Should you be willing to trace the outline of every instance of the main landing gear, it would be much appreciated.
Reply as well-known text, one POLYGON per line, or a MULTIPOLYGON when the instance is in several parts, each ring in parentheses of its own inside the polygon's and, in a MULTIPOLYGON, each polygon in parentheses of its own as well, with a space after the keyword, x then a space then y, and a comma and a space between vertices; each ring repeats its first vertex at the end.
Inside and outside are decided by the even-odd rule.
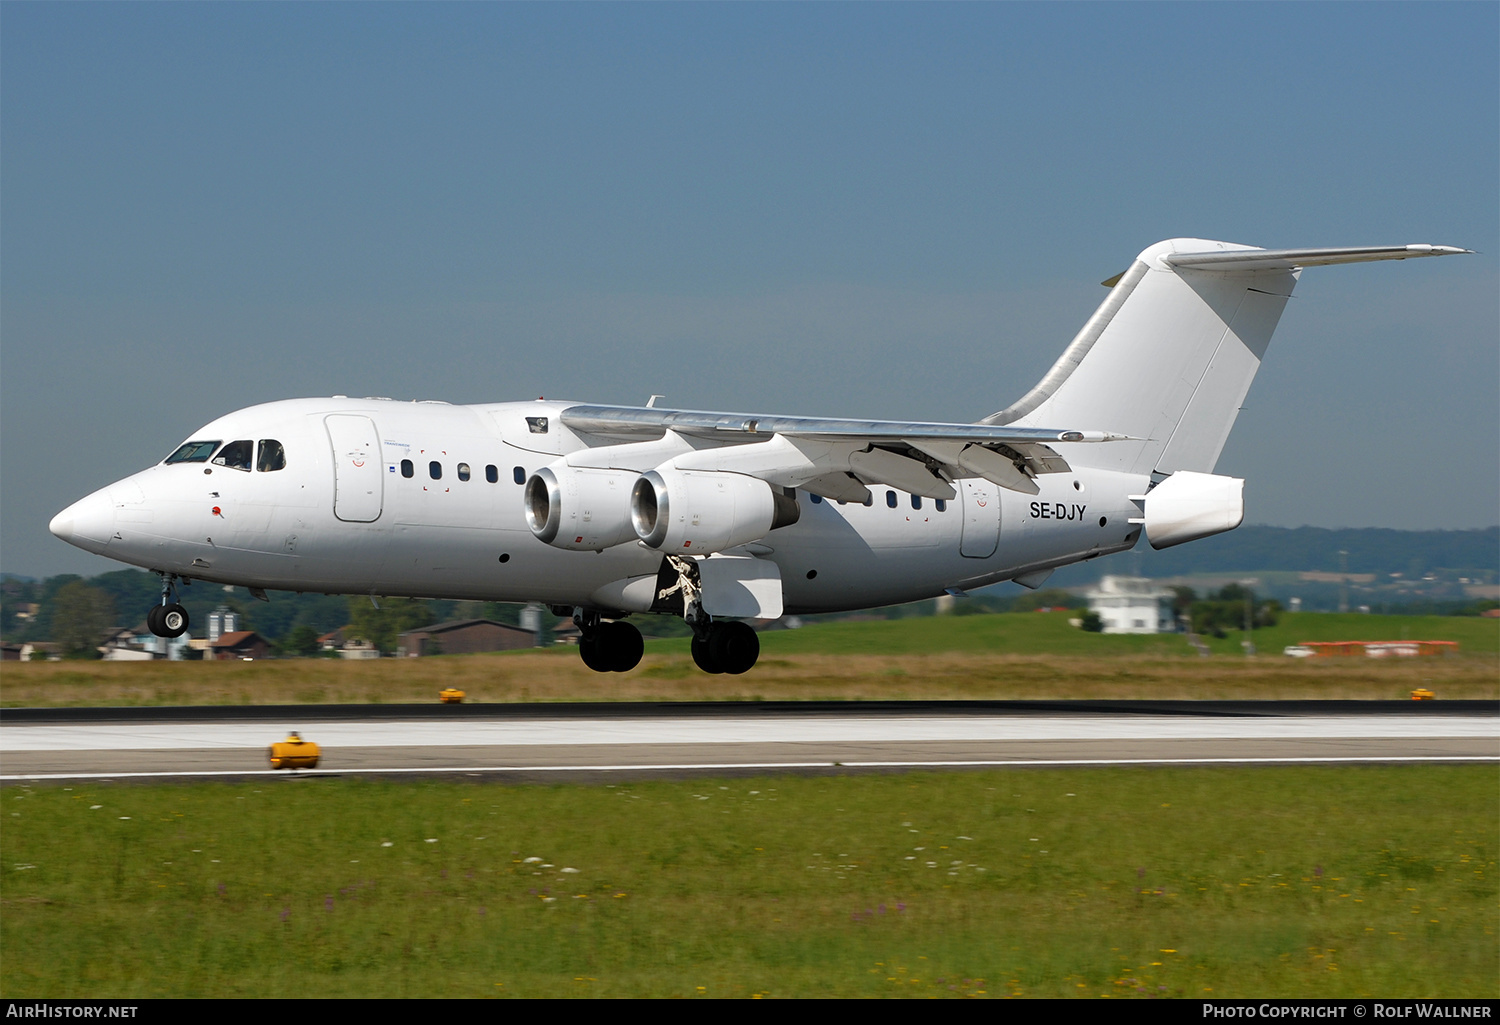
MULTIPOLYGON (((696 561, 669 555, 664 558, 658 577, 656 597, 651 612, 681 615, 692 629, 691 653, 694 663, 706 673, 739 675, 750 670, 757 661, 760 647, 757 633, 745 622, 722 620, 716 621, 703 609, 701 580, 696 561)), ((572 615, 581 632, 579 647, 583 663, 597 672, 626 672, 638 666, 643 653, 643 642, 639 631, 623 621, 604 621, 598 611, 574 607, 572 615)), ((567 607, 552 606, 555 614, 567 615, 567 607)))
POLYGON ((602 621, 597 611, 576 610, 574 620, 581 630, 579 649, 584 664, 596 672, 627 672, 639 665, 644 649, 643 640, 638 630, 630 624, 622 621, 602 621))
POLYGON ((749 625, 736 621, 716 621, 703 609, 700 573, 695 561, 666 555, 662 577, 669 577, 675 571, 676 581, 658 590, 658 601, 676 598, 680 603, 681 614, 693 631, 691 654, 696 665, 706 673, 740 675, 755 666, 759 652, 758 636, 749 625))
POLYGON ((190 623, 187 611, 176 599, 176 576, 162 573, 162 590, 160 603, 149 610, 146 617, 146 623, 151 633, 158 637, 171 638, 179 637, 188 630, 190 623))
MULTIPOLYGON (((639 665, 644 649, 642 636, 634 626, 622 621, 603 621, 596 611, 579 611, 573 617, 582 632, 579 642, 579 653, 585 665, 596 672, 627 672, 639 665)), ((755 631, 745 623, 728 621, 710 622, 705 619, 695 623, 691 651, 694 662, 703 671, 714 674, 743 674, 754 666, 759 655, 759 641, 755 631)))
POLYGON ((758 636, 752 628, 743 622, 720 621, 707 624, 701 631, 696 623, 691 648, 693 660, 698 667, 707 673, 739 675, 746 672, 756 664, 759 652, 758 636))

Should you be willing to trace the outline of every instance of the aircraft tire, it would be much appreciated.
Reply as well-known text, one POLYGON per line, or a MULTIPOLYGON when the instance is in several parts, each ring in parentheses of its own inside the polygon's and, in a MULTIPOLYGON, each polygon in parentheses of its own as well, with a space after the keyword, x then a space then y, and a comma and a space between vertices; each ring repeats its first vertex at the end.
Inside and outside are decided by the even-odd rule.
POLYGON ((150 608, 146 616, 146 624, 150 632, 154 635, 160 637, 166 637, 166 632, 161 620, 161 615, 165 606, 157 605, 150 608))
POLYGON ((711 650, 710 641, 694 636, 691 643, 691 652, 694 662, 702 671, 712 674, 722 674, 725 670, 714 660, 711 650))
POLYGON ((604 642, 604 635, 602 631, 600 635, 595 637, 582 637, 579 642, 579 653, 584 664, 593 671, 602 673, 612 671, 612 666, 607 656, 607 648, 604 642))
POLYGON ((611 622, 603 625, 601 629, 600 642, 604 647, 606 658, 610 665, 610 670, 616 672, 628 672, 638 665, 645 650, 641 634, 633 625, 623 622, 611 622))
POLYGON ((733 675, 744 674, 756 664, 759 652, 759 640, 753 629, 743 622, 715 623, 710 632, 709 646, 714 662, 722 667, 723 672, 733 675))
POLYGON ((174 603, 161 608, 158 619, 163 631, 160 635, 169 638, 179 637, 188 630, 190 623, 188 614, 183 606, 174 603))

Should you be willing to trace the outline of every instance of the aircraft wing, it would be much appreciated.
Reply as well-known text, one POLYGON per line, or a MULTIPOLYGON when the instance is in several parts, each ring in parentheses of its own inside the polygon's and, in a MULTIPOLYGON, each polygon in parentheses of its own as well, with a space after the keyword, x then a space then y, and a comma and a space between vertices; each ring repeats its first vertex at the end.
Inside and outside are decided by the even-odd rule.
POLYGON ((1005 487, 1035 495, 1038 490, 1033 478, 1040 473, 1069 472, 1068 463, 1047 443, 1124 441, 1126 436, 1100 431, 1015 427, 999 425, 814 418, 579 404, 560 411, 561 422, 575 432, 621 440, 656 439, 669 432, 710 442, 709 450, 700 451, 698 462, 712 462, 715 444, 742 449, 718 462, 777 484, 791 479, 806 490, 834 499, 860 501, 869 495, 864 485, 881 483, 927 497, 950 499, 956 495, 949 482, 966 477, 983 477, 1005 487), (796 450, 797 473, 790 473, 789 450, 796 450), (748 445, 773 441, 780 444, 752 450, 748 445), (810 469, 827 471, 809 476, 810 469))
POLYGON ((581 405, 565 408, 560 420, 574 431, 587 434, 658 436, 665 430, 707 438, 738 434, 751 438, 776 434, 830 440, 863 440, 880 443, 906 438, 914 438, 982 444, 1066 442, 1094 442, 1126 439, 1106 432, 945 423, 834 419, 595 405, 581 405))

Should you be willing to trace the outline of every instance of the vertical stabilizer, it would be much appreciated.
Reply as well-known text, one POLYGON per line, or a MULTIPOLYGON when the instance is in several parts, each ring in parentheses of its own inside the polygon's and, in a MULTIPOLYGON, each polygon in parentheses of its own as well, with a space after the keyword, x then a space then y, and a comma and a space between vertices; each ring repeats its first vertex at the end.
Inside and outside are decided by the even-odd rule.
POLYGON ((1256 251, 1249 247, 1195 239, 1175 239, 1143 251, 1044 379, 1016 404, 984 422, 1022 426, 1065 424, 1125 434, 1136 440, 1095 447, 1069 457, 1089 465, 1135 473, 1212 472, 1296 281, 1298 270, 1292 267, 1210 270, 1172 266, 1164 258, 1180 253, 1256 251))
POLYGON ((1212 472, 1302 267, 1417 258, 1470 252, 1461 248, 1426 245, 1269 250, 1223 242, 1187 238, 1163 241, 1142 252, 1042 381, 1018 402, 980 422, 1021 427, 1054 426, 1119 433, 1136 440, 1070 450, 1068 458, 1081 464, 1134 473, 1212 472))

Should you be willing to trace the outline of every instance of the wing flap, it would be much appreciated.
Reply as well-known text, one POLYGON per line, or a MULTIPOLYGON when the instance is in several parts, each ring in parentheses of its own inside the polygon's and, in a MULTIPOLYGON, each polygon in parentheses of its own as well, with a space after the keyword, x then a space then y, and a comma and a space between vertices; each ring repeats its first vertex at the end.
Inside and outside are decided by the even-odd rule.
POLYGON ((851 469, 862 478, 887 484, 916 495, 935 499, 954 500, 958 495, 950 484, 935 474, 922 462, 886 449, 872 447, 869 452, 855 451, 847 457, 851 469))
POLYGON ((821 498, 857 504, 861 504, 872 498, 868 487, 846 472, 838 472, 823 475, 809 479, 801 483, 802 489, 821 498))

